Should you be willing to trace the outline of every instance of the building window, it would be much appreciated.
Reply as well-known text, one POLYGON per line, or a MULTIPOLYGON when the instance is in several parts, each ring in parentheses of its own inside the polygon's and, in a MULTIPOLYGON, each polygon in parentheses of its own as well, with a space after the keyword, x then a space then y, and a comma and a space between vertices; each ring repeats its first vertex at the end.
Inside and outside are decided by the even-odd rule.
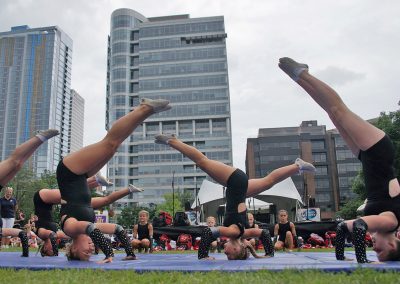
POLYGON ((321 150, 325 149, 325 141, 323 140, 313 140, 311 141, 312 147, 312 149, 319 150, 321 150))

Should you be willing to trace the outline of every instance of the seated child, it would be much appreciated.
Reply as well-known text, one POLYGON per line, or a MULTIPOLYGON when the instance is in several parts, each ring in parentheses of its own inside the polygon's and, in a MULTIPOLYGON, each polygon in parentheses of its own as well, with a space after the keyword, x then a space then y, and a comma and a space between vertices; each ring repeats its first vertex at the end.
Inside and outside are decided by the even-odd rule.
MULTIPOLYGON (((207 222, 207 226, 210 227, 215 227, 216 225, 216 221, 215 217, 211 216, 210 216, 206 218, 207 222)), ((210 246, 210 250, 211 252, 215 252, 218 248, 219 238, 213 240, 210 246)))
POLYGON ((133 238, 134 238, 131 243, 133 249, 137 249, 140 253, 144 248, 145 252, 152 252, 153 232, 153 225, 148 222, 149 218, 149 212, 145 210, 141 210, 139 213, 139 223, 133 226, 133 238))
MULTIPOLYGON (((258 229, 259 227, 255 222, 255 221, 254 217, 252 213, 247 213, 248 220, 249 226, 249 228, 254 228, 258 229)), ((251 245, 252 245, 255 250, 257 250, 257 246, 258 240, 255 238, 248 238, 247 241, 249 241, 251 245)))
POLYGON ((275 251, 276 250, 281 250, 287 248, 288 248, 290 252, 295 246, 295 240, 297 240, 296 232, 295 227, 293 223, 288 221, 288 212, 285 210, 280 210, 279 213, 279 223, 275 225, 274 230, 275 251))

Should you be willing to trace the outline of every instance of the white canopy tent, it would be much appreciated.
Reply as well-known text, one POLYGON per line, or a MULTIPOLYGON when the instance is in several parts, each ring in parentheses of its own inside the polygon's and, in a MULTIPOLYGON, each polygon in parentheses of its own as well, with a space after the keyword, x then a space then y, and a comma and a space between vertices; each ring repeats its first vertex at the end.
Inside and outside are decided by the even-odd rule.
POLYGON ((303 203, 295 185, 291 178, 288 178, 275 185, 271 188, 254 197, 263 201, 273 203, 276 207, 277 212, 282 209, 287 210, 289 214, 289 219, 294 220, 296 216, 296 212, 298 205, 302 205, 303 203))
MULTIPOLYGON (((301 198, 291 178, 288 178, 268 190, 263 192, 255 197, 254 204, 258 203, 256 209, 263 207, 265 208, 272 203, 276 206, 277 210, 282 209, 287 210, 292 218, 295 214, 294 211, 292 215, 292 208, 296 208, 296 204, 302 204, 301 198), (262 201, 266 203, 260 203, 257 199, 262 201)), ((224 187, 221 185, 213 183, 207 180, 204 180, 198 193, 198 200, 192 204, 192 208, 201 207, 204 217, 211 216, 218 216, 217 211, 220 205, 225 204, 224 195, 224 187)), ((250 202, 250 207, 248 201, 246 201, 246 205, 251 209, 253 209, 253 201, 250 202)))

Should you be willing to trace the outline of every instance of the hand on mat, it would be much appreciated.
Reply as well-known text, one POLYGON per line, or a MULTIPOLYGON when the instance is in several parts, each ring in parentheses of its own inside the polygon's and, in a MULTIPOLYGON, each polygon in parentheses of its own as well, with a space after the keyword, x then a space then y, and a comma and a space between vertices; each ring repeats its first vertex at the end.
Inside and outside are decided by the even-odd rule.
POLYGON ((206 257, 199 260, 215 260, 215 257, 207 256, 209 257, 206 257))
POLYGON ((127 256, 123 258, 122 261, 126 261, 135 260, 138 258, 135 256, 127 256))
POLYGON ((371 264, 380 264, 378 265, 382 264, 385 264, 385 262, 376 261, 372 261, 368 263, 371 264))
POLYGON ((106 258, 102 260, 97 262, 98 264, 111 263, 113 259, 112 257, 108 257, 110 258, 106 258))

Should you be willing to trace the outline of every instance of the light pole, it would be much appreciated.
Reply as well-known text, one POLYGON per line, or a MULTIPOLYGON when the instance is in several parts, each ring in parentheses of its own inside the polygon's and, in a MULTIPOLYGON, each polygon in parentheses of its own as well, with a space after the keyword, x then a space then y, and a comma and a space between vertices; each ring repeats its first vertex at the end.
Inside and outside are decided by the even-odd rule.
POLYGON ((173 207, 173 214, 172 218, 176 217, 174 216, 175 214, 175 205, 174 194, 175 196, 174 191, 175 191, 174 188, 174 179, 175 171, 173 171, 172 176, 172 187, 173 195, 172 193, 173 201, 172 199, 173 207))

